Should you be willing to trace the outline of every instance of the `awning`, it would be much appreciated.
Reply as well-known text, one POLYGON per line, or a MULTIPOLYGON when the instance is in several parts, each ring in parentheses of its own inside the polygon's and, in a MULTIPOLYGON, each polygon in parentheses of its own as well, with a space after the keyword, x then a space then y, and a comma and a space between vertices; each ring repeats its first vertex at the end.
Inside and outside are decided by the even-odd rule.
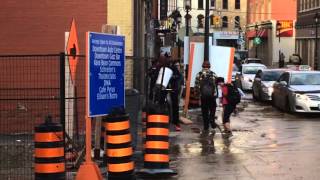
POLYGON ((268 33, 267 29, 260 29, 257 31, 257 35, 256 36, 256 32, 255 30, 247 31, 247 34, 246 35, 248 39, 252 39, 256 37, 266 38, 268 37, 268 33))

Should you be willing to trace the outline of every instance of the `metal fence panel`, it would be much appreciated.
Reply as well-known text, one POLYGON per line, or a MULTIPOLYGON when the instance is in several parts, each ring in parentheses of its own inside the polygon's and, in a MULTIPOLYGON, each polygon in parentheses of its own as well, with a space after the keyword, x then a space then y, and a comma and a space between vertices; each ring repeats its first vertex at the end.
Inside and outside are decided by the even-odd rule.
MULTIPOLYGON (((83 158, 79 158, 84 147, 79 144, 83 144, 84 116, 84 94, 84 69, 84 56, 80 56, 77 77, 73 82, 78 85, 75 86, 73 95, 66 94, 70 91, 65 92, 65 98, 62 102, 69 101, 65 107, 65 112, 61 113, 60 78, 61 78, 60 55, 36 55, 0 56, 0 119, 0 179, 34 179, 34 144, 33 139, 35 126, 43 123, 46 116, 50 114, 53 118, 53 121, 60 123, 62 119, 67 119, 65 126, 65 131, 68 132, 66 140, 66 158, 68 179, 73 179, 69 172, 74 171, 81 162, 83 158), (69 113, 71 108, 74 113, 69 113), (64 118, 60 114, 66 114, 64 118)), ((69 68, 67 62, 65 68, 69 68)), ((67 85, 67 77, 64 84, 67 85)))

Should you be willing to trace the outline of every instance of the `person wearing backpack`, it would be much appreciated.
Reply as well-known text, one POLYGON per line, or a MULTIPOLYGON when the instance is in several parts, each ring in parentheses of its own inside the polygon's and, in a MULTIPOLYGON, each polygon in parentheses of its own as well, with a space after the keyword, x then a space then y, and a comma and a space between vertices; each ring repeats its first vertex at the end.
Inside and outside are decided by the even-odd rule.
POLYGON ((217 92, 216 79, 217 77, 215 73, 210 70, 210 64, 208 61, 204 61, 202 65, 203 70, 199 72, 196 77, 195 84, 195 88, 198 95, 200 95, 200 101, 202 114, 203 122, 203 132, 208 132, 209 128, 209 123, 211 123, 211 126, 214 130, 216 127, 215 118, 216 108, 217 104, 216 103, 217 92))
POLYGON ((224 82, 224 78, 220 77, 217 80, 218 86, 219 84, 222 90, 222 95, 221 102, 223 106, 223 116, 222 121, 223 119, 224 134, 228 135, 232 135, 232 133, 230 123, 230 117, 232 113, 233 113, 235 109, 237 104, 240 103, 241 99, 241 97, 240 93, 236 87, 231 83, 226 83, 224 82))

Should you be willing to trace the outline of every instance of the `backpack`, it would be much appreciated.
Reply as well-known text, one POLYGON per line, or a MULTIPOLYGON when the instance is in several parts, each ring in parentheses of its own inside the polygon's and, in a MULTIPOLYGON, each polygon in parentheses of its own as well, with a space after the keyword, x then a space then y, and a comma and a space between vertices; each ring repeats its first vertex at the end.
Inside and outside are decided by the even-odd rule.
POLYGON ((211 98, 215 96, 216 95, 216 91, 215 76, 214 78, 213 74, 209 74, 205 75, 202 74, 201 76, 200 85, 200 90, 201 96, 207 98, 211 98))
POLYGON ((229 104, 234 105, 238 105, 236 104, 240 103, 241 99, 241 95, 237 88, 235 87, 231 84, 226 84, 228 90, 228 94, 227 94, 226 98, 229 104))

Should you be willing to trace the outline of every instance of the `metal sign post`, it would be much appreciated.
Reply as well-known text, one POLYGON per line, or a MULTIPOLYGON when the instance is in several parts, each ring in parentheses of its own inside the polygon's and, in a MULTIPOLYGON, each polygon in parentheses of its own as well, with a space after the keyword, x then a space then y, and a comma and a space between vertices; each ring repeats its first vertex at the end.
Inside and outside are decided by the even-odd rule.
POLYGON ((119 36, 100 33, 87 32, 87 41, 86 46, 87 50, 86 75, 86 161, 80 168, 76 178, 78 180, 85 180, 89 179, 94 180, 102 180, 101 172, 97 166, 92 160, 91 155, 91 117, 96 117, 106 115, 110 113, 111 109, 121 106, 124 107, 124 61, 125 57, 124 48, 125 40, 124 36, 119 36))

